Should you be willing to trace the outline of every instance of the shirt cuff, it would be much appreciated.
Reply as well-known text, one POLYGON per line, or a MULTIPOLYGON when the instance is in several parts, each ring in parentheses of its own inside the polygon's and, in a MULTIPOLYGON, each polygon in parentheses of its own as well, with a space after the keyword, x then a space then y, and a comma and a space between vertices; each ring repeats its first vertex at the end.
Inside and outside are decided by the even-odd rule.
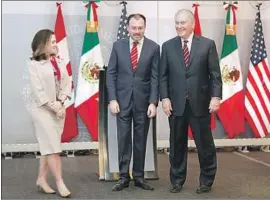
POLYGON ((166 98, 162 99, 162 101, 167 100, 171 100, 169 98, 166 98))

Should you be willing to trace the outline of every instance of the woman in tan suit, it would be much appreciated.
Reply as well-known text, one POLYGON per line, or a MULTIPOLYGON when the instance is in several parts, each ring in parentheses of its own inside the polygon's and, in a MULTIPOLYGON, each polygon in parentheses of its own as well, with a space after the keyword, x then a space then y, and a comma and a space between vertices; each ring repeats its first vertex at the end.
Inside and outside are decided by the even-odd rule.
POLYGON ((47 173, 49 167, 55 178, 58 191, 61 197, 69 197, 71 194, 65 185, 62 177, 61 158, 59 154, 61 151, 61 135, 63 130, 65 118, 65 108, 63 104, 67 98, 70 98, 71 90, 71 81, 66 70, 65 63, 56 57, 58 50, 54 33, 52 30, 44 29, 37 32, 33 39, 31 47, 33 52, 29 64, 29 74, 31 93, 31 114, 35 128, 35 131, 41 155, 40 161, 39 174, 36 183, 40 192, 41 191, 50 194, 57 193, 47 184, 47 173))

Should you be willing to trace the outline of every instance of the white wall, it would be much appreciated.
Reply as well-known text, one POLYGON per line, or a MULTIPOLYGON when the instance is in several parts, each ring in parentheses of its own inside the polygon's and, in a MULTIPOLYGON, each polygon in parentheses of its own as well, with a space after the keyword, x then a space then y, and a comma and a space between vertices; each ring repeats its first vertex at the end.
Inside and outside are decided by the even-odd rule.
MULTIPOLYGON (((3 76, 2 83, 2 122, 2 143, 31 143, 36 141, 33 132, 31 120, 27 111, 27 87, 26 60, 31 53, 30 46, 32 38, 37 30, 43 28, 49 28, 54 29, 55 19, 57 10, 55 1, 3 1, 2 6, 2 32, 3 36, 2 45, 2 72, 3 76), (13 81, 11 86, 10 80, 13 81)), ((176 35, 174 27, 174 14, 179 9, 192 7, 192 1, 128 1, 127 8, 128 14, 137 12, 144 14, 147 18, 147 25, 146 36, 160 44, 176 35)), ((76 87, 77 73, 81 52, 86 14, 86 10, 82 1, 63 1, 63 10, 67 33, 74 81, 76 87)), ((118 1, 103 1, 99 3, 98 14, 100 22, 99 35, 105 63, 107 63, 110 53, 112 45, 116 38, 120 14, 122 8, 118 1)), ((239 8, 237 12, 237 36, 242 67, 244 78, 247 74, 256 10, 249 1, 239 1, 239 8)), ((224 33, 225 12, 222 1, 199 1, 200 5, 199 10, 203 35, 216 41, 218 51, 220 52, 224 33)), ((262 8, 261 15, 263 23, 264 33, 268 54, 270 54, 270 18, 269 11, 270 1, 264 1, 262 8)), ((159 113, 157 125, 157 135, 158 139, 168 139, 168 125, 167 118, 159 108, 159 113)), ((76 141, 85 141, 89 140, 89 135, 83 125, 79 121, 79 126, 80 134, 76 141)), ((214 133, 215 138, 225 138, 226 136, 221 125, 218 123, 214 133)), ((249 128, 247 132, 244 136, 251 135, 249 128)))

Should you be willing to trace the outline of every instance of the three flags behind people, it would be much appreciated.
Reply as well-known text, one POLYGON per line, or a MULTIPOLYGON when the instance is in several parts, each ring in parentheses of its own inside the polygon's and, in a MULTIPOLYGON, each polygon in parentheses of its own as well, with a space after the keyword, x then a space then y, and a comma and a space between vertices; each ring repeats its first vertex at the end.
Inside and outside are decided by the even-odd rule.
POLYGON ((74 106, 74 87, 72 77, 72 70, 70 62, 67 39, 64 21, 62 12, 61 3, 57 3, 57 14, 55 26, 55 34, 56 40, 58 47, 59 52, 58 53, 59 58, 63 60, 66 66, 67 71, 69 76, 70 76, 70 80, 72 83, 72 88, 71 99, 67 99, 65 102, 66 112, 66 116, 65 121, 64 128, 61 140, 63 142, 67 142, 71 140, 73 138, 78 135, 78 131, 77 118, 74 106))
MULTIPOLYGON (((263 137, 269 134, 269 119, 270 101, 269 82, 270 76, 264 41, 263 37, 254 37, 259 34, 263 36, 259 10, 258 10, 254 32, 250 66, 248 77, 246 97, 244 102, 244 95, 241 68, 235 31, 236 29, 236 16, 235 11, 237 7, 233 4, 225 4, 227 10, 226 25, 220 64, 223 82, 223 97, 220 108, 217 114, 229 138, 233 138, 239 134, 244 132, 244 113, 256 137, 263 137), (261 49, 255 49, 258 45, 265 51, 258 51, 261 49), (253 59, 256 57, 260 56, 261 59, 253 59), (243 110, 246 109, 246 114, 243 110)), ((92 137, 93 142, 98 140, 98 96, 99 68, 104 67, 97 30, 98 22, 96 10, 97 6, 93 0, 88 4, 86 27, 81 58, 78 73, 77 95, 75 101, 75 107, 77 111, 92 137)), ((57 41, 60 55, 67 65, 67 69, 72 81, 72 75, 68 51, 65 29, 60 3, 58 9, 55 31, 57 41)), ((68 141, 78 134, 76 116, 74 108, 74 98, 66 103, 67 115, 62 141, 68 141)), ((124 3, 119 25, 117 39, 128 38, 128 33, 126 29, 127 15, 125 2, 124 3)), ((201 35, 201 30, 198 12, 198 4, 193 4, 195 21, 195 34, 201 35)), ((215 122, 213 114, 211 116, 211 129, 215 128, 215 122)), ((190 127, 189 129, 189 136, 193 139, 190 127)), ((73 89, 73 97, 74 97, 74 87, 73 89)))

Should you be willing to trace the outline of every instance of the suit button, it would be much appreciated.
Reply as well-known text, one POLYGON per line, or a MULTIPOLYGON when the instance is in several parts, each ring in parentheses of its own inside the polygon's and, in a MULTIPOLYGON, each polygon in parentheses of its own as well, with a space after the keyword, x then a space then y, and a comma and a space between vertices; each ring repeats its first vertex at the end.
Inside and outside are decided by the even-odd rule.
POLYGON ((186 92, 186 97, 187 99, 191 96, 190 95, 187 89, 186 92))

